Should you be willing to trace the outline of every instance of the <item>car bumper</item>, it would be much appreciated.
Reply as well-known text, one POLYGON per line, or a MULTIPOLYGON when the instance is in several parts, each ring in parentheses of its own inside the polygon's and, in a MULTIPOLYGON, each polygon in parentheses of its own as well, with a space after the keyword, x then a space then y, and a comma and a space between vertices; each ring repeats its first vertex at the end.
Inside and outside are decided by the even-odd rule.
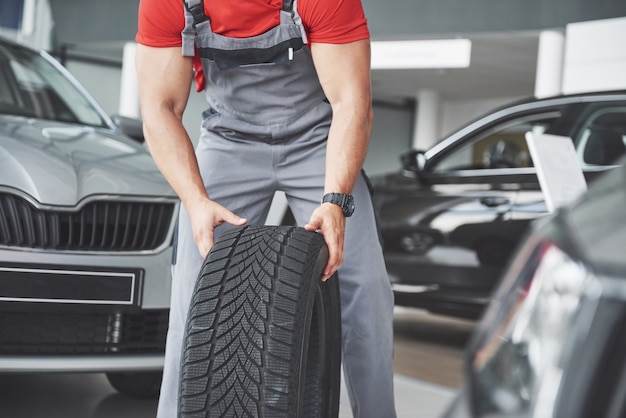
POLYGON ((418 286, 396 285, 392 285, 392 289, 394 293, 395 305, 409 307, 424 309, 434 313, 474 320, 481 317, 489 301, 489 291, 475 291, 439 288, 436 286, 418 286))
MULTIPOLYGON (((158 370, 162 368, 169 313, 172 248, 167 248, 159 252, 130 254, 77 254, 25 251, 0 250, 0 263, 2 275, 8 283, 0 289, 0 372, 71 371, 77 372, 158 370), (90 290, 83 281, 98 284, 104 292, 108 291, 107 274, 114 278, 115 272, 137 272, 137 283, 127 287, 132 291, 128 299, 124 293, 117 299, 94 297, 94 291, 83 297, 73 295, 71 285, 84 290, 90 290), (22 278, 30 286, 12 286, 22 278), (89 273, 94 273, 100 282, 93 281, 89 273)), ((123 287, 115 285, 116 292, 123 287)))
POLYGON ((48 372, 117 372, 140 371, 155 371, 163 369, 164 359, 164 354, 157 355, 88 356, 74 357, 52 356, 4 356, 0 357, 0 371, 7 373, 48 372))
POLYGON ((385 260, 388 274, 395 297, 395 305, 411 307, 429 310, 434 313, 456 316, 469 319, 476 319, 480 317, 489 301, 502 267, 494 266, 482 266, 477 264, 461 263, 454 264, 421 256, 416 256, 394 253, 385 253, 385 260))

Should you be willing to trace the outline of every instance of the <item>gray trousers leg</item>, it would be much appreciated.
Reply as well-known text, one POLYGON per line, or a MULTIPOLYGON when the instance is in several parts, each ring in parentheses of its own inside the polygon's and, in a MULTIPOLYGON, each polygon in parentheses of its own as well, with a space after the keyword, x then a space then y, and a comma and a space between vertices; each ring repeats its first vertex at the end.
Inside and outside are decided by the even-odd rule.
MULTIPOLYGON (((371 199, 364 179, 360 178, 353 192, 356 208, 354 215, 347 219, 345 242, 345 259, 339 273, 342 314, 342 340, 344 375, 354 417, 395 418, 393 388, 393 298, 386 272, 376 229, 371 199)), ((323 191, 325 156, 325 142, 302 133, 293 139, 283 139, 281 134, 296 130, 296 123, 289 126, 268 126, 267 141, 225 139, 205 132, 196 152, 210 197, 239 215, 248 219, 249 224, 261 224, 265 219, 275 190, 283 190, 299 225, 304 225, 320 201, 323 191)), ((164 375, 158 411, 158 418, 176 418, 181 352, 185 323, 194 285, 203 261, 193 240, 188 217, 183 208, 180 213, 177 258, 174 268, 169 330, 167 340, 164 375)), ((230 226, 224 225, 216 229, 216 237, 230 226)), ((255 137, 260 137, 256 126, 255 137)))

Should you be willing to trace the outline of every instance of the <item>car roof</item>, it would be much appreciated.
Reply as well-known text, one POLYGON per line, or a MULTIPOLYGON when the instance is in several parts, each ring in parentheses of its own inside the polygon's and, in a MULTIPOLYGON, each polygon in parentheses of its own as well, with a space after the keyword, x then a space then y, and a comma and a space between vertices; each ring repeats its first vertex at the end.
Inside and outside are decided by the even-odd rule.
POLYGON ((556 99, 600 96, 621 95, 626 94, 626 89, 615 89, 617 90, 595 91, 590 91, 577 93, 565 94, 561 94, 552 96, 548 96, 543 98, 529 97, 512 102, 502 107, 504 108, 514 106, 520 104, 536 102, 539 103, 552 101, 556 99))
POLYGON ((614 97, 618 100, 622 98, 626 100, 626 90, 611 90, 609 91, 602 91, 584 92, 573 94, 564 94, 541 98, 530 97, 512 102, 495 108, 472 120, 450 134, 447 135, 425 152, 425 156, 428 160, 458 140, 459 138, 468 134, 478 127, 500 118, 508 114, 518 112, 571 103, 604 100, 614 97))

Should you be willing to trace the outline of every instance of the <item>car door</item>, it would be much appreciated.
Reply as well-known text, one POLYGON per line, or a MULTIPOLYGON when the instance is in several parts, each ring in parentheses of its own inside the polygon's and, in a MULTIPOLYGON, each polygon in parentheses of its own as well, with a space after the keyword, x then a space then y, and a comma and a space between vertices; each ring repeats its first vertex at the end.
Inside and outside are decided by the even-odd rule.
MULTIPOLYGON (((392 198, 388 197, 380 212, 386 257, 391 275, 407 277, 411 268, 414 276, 413 282, 463 288, 467 290, 481 290, 488 294, 506 262, 527 228, 528 219, 515 219, 513 212, 518 204, 519 190, 534 181, 536 191, 539 187, 525 139, 527 131, 543 132, 549 129, 562 117, 563 107, 522 110, 476 126, 466 134, 455 139, 429 157, 419 175, 419 187, 405 187, 392 198)), ((540 204, 535 210, 546 212, 540 204)), ((529 205, 525 210, 533 209, 529 205)))
MULTIPOLYGON (((609 170, 615 168, 617 160, 626 154, 626 94, 611 96, 604 96, 600 98, 590 97, 570 108, 564 117, 554 126, 547 128, 546 132, 570 137, 574 144, 585 179, 588 185, 609 170)), ((511 214, 511 222, 523 224, 548 214, 542 191, 538 186, 538 181, 528 178, 522 183, 511 214)))
MULTIPOLYGON (((564 107, 545 109, 538 109, 534 112, 512 115, 474 132, 451 151, 435 159, 426 169, 423 178, 439 198, 447 199, 453 195, 459 200, 444 217, 455 216, 455 224, 448 222, 446 231, 449 245, 471 251, 480 266, 501 266, 507 262, 509 256, 526 229, 526 223, 517 221, 515 214, 520 204, 519 191, 534 184, 535 191, 539 189, 525 137, 527 132, 546 132, 563 117, 564 107)), ((526 211, 545 213, 545 206, 540 204, 525 208, 526 211)))
POLYGON ((546 131, 563 115, 560 108, 550 108, 509 114, 475 127, 468 133, 443 147, 435 155, 430 155, 419 175, 418 184, 397 186, 393 192, 386 188, 384 202, 379 209, 386 261, 392 282, 461 289, 466 292, 482 292, 482 297, 488 297, 504 266, 527 226, 527 221, 513 221, 512 213, 517 201, 517 196, 523 184, 536 179, 525 140, 525 133, 530 130, 546 131))

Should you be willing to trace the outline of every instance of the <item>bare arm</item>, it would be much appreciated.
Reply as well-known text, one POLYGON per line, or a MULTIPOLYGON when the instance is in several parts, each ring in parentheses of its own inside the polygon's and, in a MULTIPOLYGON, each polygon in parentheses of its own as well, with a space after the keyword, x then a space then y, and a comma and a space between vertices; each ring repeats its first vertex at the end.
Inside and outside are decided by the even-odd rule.
POLYGON ((139 93, 145 138, 155 162, 182 202, 190 216, 195 240, 198 245, 201 256, 204 258, 213 244, 213 229, 224 221, 241 226, 246 221, 226 209, 210 200, 203 185, 192 143, 182 123, 182 116, 188 100, 192 78, 192 59, 181 55, 181 47, 163 48, 154 48, 138 44, 136 58, 136 65, 139 84, 139 93))
MULTIPOLYGON (((370 56, 370 40, 362 40, 345 44, 327 44, 315 43, 311 45, 312 55, 321 84, 333 110, 333 115, 327 145, 325 192, 351 193, 361 170, 367 151, 373 115, 371 101, 370 56)), ((337 270, 343 261, 343 244, 345 229, 345 219, 337 205, 327 203, 319 207, 313 214, 306 229, 321 231, 329 248, 329 260, 325 268, 323 279, 327 278, 337 270)))

